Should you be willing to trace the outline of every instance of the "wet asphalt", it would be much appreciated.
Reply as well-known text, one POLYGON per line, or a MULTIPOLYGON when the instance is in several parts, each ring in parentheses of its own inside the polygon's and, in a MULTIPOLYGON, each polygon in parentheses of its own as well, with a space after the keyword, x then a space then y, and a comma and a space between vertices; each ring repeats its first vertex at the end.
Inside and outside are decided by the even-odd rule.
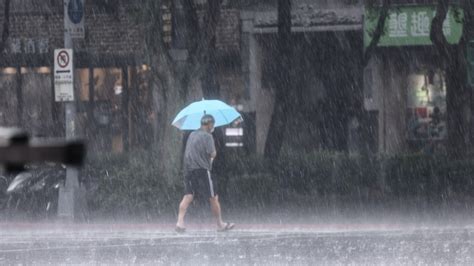
POLYGON ((277 225, 253 224, 238 225, 235 230, 223 233, 217 232, 209 225, 198 225, 190 226, 185 234, 175 234, 172 225, 134 224, 42 224, 0 223, 0 265, 7 265, 345 265, 349 264, 356 265, 474 265, 474 226, 466 225, 454 227, 438 226, 429 227, 413 225, 407 226, 394 225, 352 224, 302 224, 298 225, 284 224, 277 225))

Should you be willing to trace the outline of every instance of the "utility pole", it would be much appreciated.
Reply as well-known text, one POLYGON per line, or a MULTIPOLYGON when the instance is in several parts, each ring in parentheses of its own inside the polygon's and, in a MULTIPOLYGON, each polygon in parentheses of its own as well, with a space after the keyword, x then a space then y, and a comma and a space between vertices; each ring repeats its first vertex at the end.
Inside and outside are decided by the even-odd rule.
MULTIPOLYGON (((85 205, 84 203, 85 199, 84 192, 79 185, 79 173, 77 168, 68 166, 66 170, 66 180, 64 186, 60 186, 58 206, 58 218, 68 221, 72 221, 77 218, 79 214, 83 212, 85 205)), ((76 138, 76 109, 75 98, 71 101, 67 101, 64 103, 65 115, 65 131, 66 139, 69 140, 76 138)), ((69 0, 64 0, 64 48, 73 50, 73 41, 70 30, 67 29, 68 11, 69 0)), ((74 85, 74 66, 72 61, 72 67, 73 87, 74 85)), ((71 57, 73 57, 73 53, 71 53, 71 57)))

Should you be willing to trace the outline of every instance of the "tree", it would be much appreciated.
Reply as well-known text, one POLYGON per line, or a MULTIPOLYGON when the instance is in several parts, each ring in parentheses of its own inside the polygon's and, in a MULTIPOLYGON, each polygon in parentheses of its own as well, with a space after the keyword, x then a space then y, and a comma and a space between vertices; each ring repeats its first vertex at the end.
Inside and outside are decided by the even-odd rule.
POLYGON ((270 128, 265 145, 264 154, 266 158, 273 159, 278 157, 281 149, 287 128, 289 113, 291 110, 291 103, 294 102, 294 93, 291 93, 292 87, 290 68, 291 68, 292 49, 291 26, 291 0, 278 0, 278 23, 277 46, 276 70, 277 72, 275 86, 275 97, 274 108, 271 119, 270 128))
MULTIPOLYGON (((382 0, 382 5, 380 10, 380 14, 378 19, 376 27, 371 34, 372 39, 367 48, 365 49, 363 59, 363 66, 366 67, 370 60, 377 47, 381 37, 384 34, 385 24, 391 2, 391 0, 382 0)), ((367 8, 374 8, 377 4, 378 0, 367 0, 367 8)))
MULTIPOLYGON (((275 96, 274 109, 271 120, 264 153, 266 158, 274 159, 279 155, 290 121, 289 115, 299 111, 297 105, 298 99, 303 96, 299 94, 297 86, 294 86, 294 81, 292 80, 291 63, 293 44, 291 34, 291 1, 287 0, 278 0, 278 23, 277 50, 275 84, 275 96)), ((363 66, 367 65, 377 46, 380 39, 384 32, 385 24, 391 0, 381 0, 381 7, 377 25, 373 33, 371 42, 363 54, 362 58, 363 66)), ((376 0, 367 0, 367 7, 373 7, 380 6, 380 1, 376 0)), ((361 114, 364 110, 359 110, 361 114)))
POLYGON ((447 16, 449 5, 448 1, 438 0, 436 7, 436 14, 433 19, 430 31, 430 37, 436 48, 439 57, 444 64, 444 68, 446 77, 446 86, 447 94, 446 98, 447 108, 447 127, 448 135, 447 144, 448 154, 454 158, 459 158, 467 153, 469 145, 469 134, 470 98, 470 91, 467 85, 467 75, 466 46, 468 39, 472 37, 473 19, 473 4, 466 0, 461 2, 461 7, 464 11, 463 28, 463 33, 459 44, 450 44, 444 35, 443 30, 443 23, 447 16))
MULTIPOLYGON (((381 0, 382 3, 380 5, 380 0, 366 0, 366 4, 367 8, 373 10, 379 7, 378 14, 378 18, 376 26, 373 32, 370 33, 371 41, 365 49, 362 55, 362 60, 361 60, 363 68, 367 67, 377 48, 381 38, 385 32, 385 27, 387 18, 389 13, 389 9, 391 4, 391 0, 381 0)), ((359 122, 362 124, 361 128, 362 140, 368 141, 370 138, 369 136, 373 134, 371 131, 370 118, 369 113, 364 109, 363 99, 360 100, 363 101, 359 104, 355 111, 355 116, 359 118, 359 122)), ((364 147, 361 152, 365 155, 367 155, 370 149, 370 143, 364 143, 364 147)), ((363 72, 360 74, 363 75, 363 72)))
POLYGON ((220 93, 219 85, 217 77, 217 65, 218 65, 216 49, 216 32, 217 26, 220 16, 220 7, 223 0, 209 0, 206 15, 204 19, 203 43, 201 45, 207 48, 206 52, 202 53, 202 57, 201 61, 204 66, 204 72, 201 76, 201 83, 203 92, 203 96, 207 99, 218 98, 220 93))
POLYGON ((215 38, 217 23, 219 17, 222 0, 208 0, 203 11, 203 24, 201 28, 199 21, 199 13, 200 9, 193 0, 167 1, 146 0, 140 5, 138 16, 145 27, 146 36, 145 37, 146 49, 151 66, 154 101, 156 107, 160 97, 162 100, 161 112, 162 116, 159 122, 159 136, 157 146, 159 163, 163 173, 170 182, 177 179, 180 170, 181 158, 182 134, 170 126, 170 121, 185 104, 189 89, 202 81, 203 95, 218 95, 218 86, 207 86, 206 81, 210 80, 209 77, 216 77, 213 58, 215 51, 215 38), (165 43, 162 33, 162 23, 163 7, 166 4, 170 5, 173 16, 174 39, 170 46, 165 43))

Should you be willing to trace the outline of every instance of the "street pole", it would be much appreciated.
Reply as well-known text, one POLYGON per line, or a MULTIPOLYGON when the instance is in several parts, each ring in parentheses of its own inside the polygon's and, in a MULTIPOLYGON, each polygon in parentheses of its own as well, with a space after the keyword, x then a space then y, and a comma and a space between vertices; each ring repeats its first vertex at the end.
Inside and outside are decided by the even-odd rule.
MULTIPOLYGON (((76 106, 74 101, 69 101, 65 103, 65 123, 66 138, 67 140, 74 139, 76 136, 75 128, 76 122, 75 124, 76 116, 76 106)), ((68 167, 67 169, 66 184, 66 188, 75 188, 79 187, 78 176, 78 172, 77 168, 73 167, 68 167)), ((73 49, 73 41, 69 32, 65 30, 64 33, 64 49, 73 49)), ((74 87, 74 65, 72 65, 73 85, 74 87)))
MULTIPOLYGON (((82 206, 81 206, 83 199, 81 191, 79 188, 78 169, 74 167, 67 166, 66 173, 66 181, 64 185, 60 187, 58 203, 58 218, 68 221, 73 221, 77 216, 76 214, 82 210, 82 206)), ((75 99, 72 101, 65 102, 65 131, 66 139, 69 140, 76 138, 75 122, 76 118, 76 110, 75 99)), ((73 41, 70 32, 64 28, 64 49, 73 49, 73 41)), ((68 19, 67 18, 66 14, 67 10, 67 1, 64 0, 64 20, 68 19)), ((74 87, 74 65, 72 65, 73 85, 74 87)))

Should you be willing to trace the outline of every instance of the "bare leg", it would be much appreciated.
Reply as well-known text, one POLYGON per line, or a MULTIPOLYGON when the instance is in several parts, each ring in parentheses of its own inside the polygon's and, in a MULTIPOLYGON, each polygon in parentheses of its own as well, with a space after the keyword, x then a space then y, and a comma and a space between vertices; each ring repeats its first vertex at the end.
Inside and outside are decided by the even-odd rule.
POLYGON ((187 194, 189 195, 185 195, 180 203, 179 207, 178 220, 176 226, 183 228, 184 228, 184 219, 187 209, 193 200, 193 195, 191 194, 187 194))
POLYGON ((217 194, 215 197, 212 197, 209 199, 211 207, 212 212, 216 220, 217 224, 217 226, 219 229, 224 227, 225 226, 221 216, 221 209, 220 205, 217 194))

